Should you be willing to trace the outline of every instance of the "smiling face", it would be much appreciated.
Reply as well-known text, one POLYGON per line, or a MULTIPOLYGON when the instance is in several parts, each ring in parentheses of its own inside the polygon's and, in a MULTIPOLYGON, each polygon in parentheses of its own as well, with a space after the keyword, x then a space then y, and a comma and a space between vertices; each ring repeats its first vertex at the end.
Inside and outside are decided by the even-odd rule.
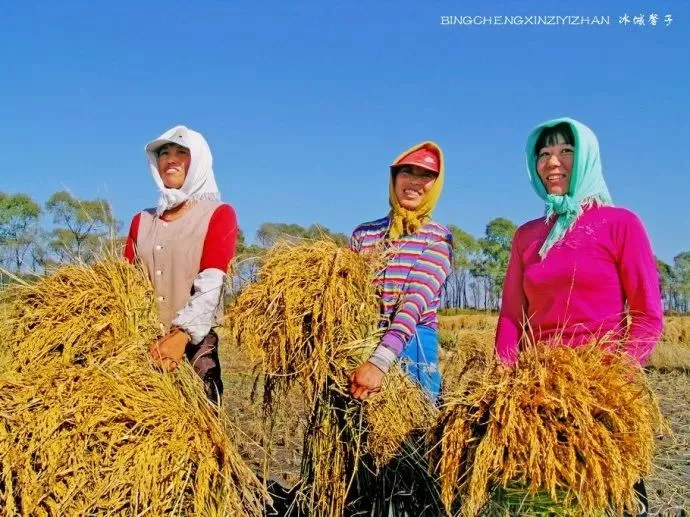
POLYGON ((166 188, 178 189, 183 186, 191 161, 191 154, 189 149, 175 144, 167 144, 158 151, 157 164, 159 174, 163 183, 166 188))
POLYGON ((564 142, 561 142, 554 145, 544 147, 540 149, 537 159, 537 171, 542 182, 548 194, 563 196, 568 194, 569 190, 574 154, 574 147, 564 142))
POLYGON ((537 173, 547 193, 553 195, 563 196, 569 193, 575 149, 573 132, 569 124, 564 123, 543 130, 535 145, 536 165, 537 173))
POLYGON ((426 195, 431 189, 437 177, 435 173, 422 167, 414 165, 403 165, 395 173, 394 186, 395 194, 401 207, 413 211, 417 209, 426 195))

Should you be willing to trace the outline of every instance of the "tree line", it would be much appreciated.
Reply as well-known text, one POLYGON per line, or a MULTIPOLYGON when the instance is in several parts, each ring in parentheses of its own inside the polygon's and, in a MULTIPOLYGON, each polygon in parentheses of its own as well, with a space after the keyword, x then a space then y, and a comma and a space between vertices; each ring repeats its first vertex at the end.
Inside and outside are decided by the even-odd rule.
MULTIPOLYGON (((67 191, 53 193, 43 207, 25 193, 7 194, 0 192, 0 266, 15 275, 44 274, 53 266, 65 263, 90 262, 102 254, 104 248, 117 249, 123 246, 122 223, 114 217, 110 204, 104 199, 80 200, 67 191), (43 215, 47 215, 52 224, 50 229, 42 227, 43 215)), ((453 224, 447 225, 453 236, 453 268, 444 288, 442 300, 445 307, 496 310, 499 304, 513 236, 517 228, 511 220, 499 217, 488 223, 482 236, 476 237, 453 224)), ((250 245, 242 231, 238 236, 236 258, 237 269, 251 281, 258 271, 256 259, 280 239, 313 239, 327 236, 342 245, 347 245, 349 235, 332 231, 318 224, 307 226, 286 223, 266 222, 259 227, 250 245)), ((669 264, 657 258, 661 290, 666 312, 690 313, 690 251, 682 251, 669 264)))
POLYGON ((16 274, 30 273, 45 274, 49 268, 58 264, 83 261, 88 262, 95 258, 105 242, 113 242, 118 240, 118 233, 121 223, 114 218, 110 204, 104 199, 82 200, 65 191, 53 193, 43 207, 26 194, 7 194, 0 192, 0 263, 2 267, 16 274), (40 225, 43 214, 51 216, 53 227, 49 230, 40 225))

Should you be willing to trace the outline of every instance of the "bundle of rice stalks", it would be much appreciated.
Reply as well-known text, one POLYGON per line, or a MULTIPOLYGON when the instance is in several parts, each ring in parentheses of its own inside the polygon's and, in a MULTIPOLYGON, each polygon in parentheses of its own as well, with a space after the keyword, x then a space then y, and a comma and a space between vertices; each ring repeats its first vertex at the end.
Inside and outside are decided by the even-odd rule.
POLYGON ((662 428, 662 418, 655 398, 641 370, 624 357, 607 352, 597 346, 575 348, 538 345, 521 351, 516 368, 510 371, 497 364, 477 364, 466 369, 456 391, 447 396, 433 437, 438 444, 435 459, 441 479, 443 501, 449 513, 460 500, 463 515, 476 515, 486 503, 491 491, 504 509, 526 511, 552 511, 555 506, 560 514, 596 515, 608 508, 619 514, 626 510, 638 509, 633 485, 651 470, 654 433, 662 428))
POLYGON ((301 486, 297 496, 299 506, 309 515, 335 517, 344 513, 354 473, 358 467, 362 437, 361 429, 357 427, 358 416, 347 399, 327 387, 315 400, 305 432, 300 474, 301 486))
POLYGON ((123 338, 144 343, 151 342, 160 332, 153 300, 153 288, 138 268, 120 260, 105 260, 88 267, 77 265, 62 266, 53 274, 33 283, 15 284, 7 289, 4 319, 0 323, 0 336, 5 352, 12 356, 13 367, 18 371, 55 361, 64 364, 98 363, 114 355, 139 351, 141 346, 123 347, 123 338))
POLYGON ((266 492, 233 446, 233 432, 223 414, 207 401, 202 384, 190 366, 184 364, 171 375, 154 370, 147 358, 148 343, 158 334, 151 287, 141 270, 118 260, 106 260, 91 267, 70 265, 33 284, 13 287, 6 321, 0 322, 5 354, 12 358, 0 378, 0 502, 3 515, 82 515, 91 514, 144 515, 181 514, 262 516, 266 492))
POLYGON ((282 242, 273 247, 262 260, 257 281, 247 286, 229 310, 230 327, 234 339, 256 359, 261 362, 262 370, 273 382, 268 387, 267 396, 272 398, 274 386, 286 390, 294 381, 299 381, 311 406, 314 395, 320 392, 330 374, 339 379, 367 358, 367 354, 376 344, 376 333, 380 317, 373 281, 374 272, 368 263, 358 255, 329 241, 317 241, 301 245, 282 242))
POLYGON ((317 241, 300 244, 281 243, 273 247, 262 260, 257 281, 249 285, 238 297, 229 311, 230 324, 235 342, 247 349, 253 359, 259 361, 264 379, 264 401, 269 419, 272 408, 292 385, 298 385, 309 409, 309 424, 305 436, 301 476, 303 481, 302 500, 311 515, 343 516, 356 470, 364 453, 374 454, 376 465, 383 465, 400 450, 403 440, 417 427, 428 426, 434 411, 425 395, 400 372, 389 372, 382 392, 365 404, 365 412, 361 413, 362 405, 351 400, 347 392, 347 376, 368 358, 380 339, 380 316, 374 281, 381 257, 363 257, 330 241, 317 241))
POLYGON ((381 469, 401 453, 401 447, 407 444, 407 439, 417 431, 426 431, 434 425, 437 415, 437 411, 423 391, 405 374, 399 369, 393 369, 384 380, 384 385, 381 393, 365 401, 364 406, 363 419, 366 424, 367 436, 365 451, 372 456, 377 467, 381 469))
MULTIPOLYGON (((386 477, 386 483, 404 485, 406 490, 423 478, 426 483, 426 464, 423 449, 423 437, 435 421, 436 410, 424 393, 397 368, 389 372, 390 379, 385 379, 382 391, 360 405, 331 384, 327 385, 320 395, 315 397, 305 434, 301 469, 302 489, 298 497, 303 508, 308 508, 308 515, 341 516, 346 510, 350 512, 371 495, 373 485, 380 481, 379 474, 386 477), (403 479, 389 467, 400 462, 408 464, 403 479)), ((377 497, 386 494, 373 494, 377 497)))

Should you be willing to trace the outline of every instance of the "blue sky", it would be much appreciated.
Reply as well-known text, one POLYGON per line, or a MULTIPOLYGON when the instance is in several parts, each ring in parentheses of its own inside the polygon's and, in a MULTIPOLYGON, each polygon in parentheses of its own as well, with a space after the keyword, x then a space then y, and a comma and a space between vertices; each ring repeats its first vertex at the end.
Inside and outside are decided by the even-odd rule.
POLYGON ((134 212, 154 204, 157 196, 143 153, 143 144, 180 122, 203 133, 212 147, 216 177, 224 199, 235 206, 241 226, 250 238, 264 220, 323 225, 348 234, 357 224, 386 214, 388 164, 401 150, 424 139, 436 140, 444 149, 447 166, 446 186, 434 216, 438 221, 455 224, 479 237, 490 219, 503 216, 519 224, 542 214, 543 206, 529 185, 522 152, 530 128, 547 119, 569 115, 592 127, 600 141, 605 176, 616 204, 632 209, 644 220, 657 255, 667 261, 690 247, 689 68, 690 7, 677 1, 559 2, 362 1, 242 2, 229 1, 107 2, 102 1, 6 2, 0 15, 0 139, 3 145, 2 192, 26 192, 42 203, 56 190, 67 189, 81 198, 106 197, 127 227, 134 212), (610 25, 535 26, 441 25, 442 16, 610 16, 610 25), (618 23, 625 16, 645 15, 646 26, 618 23), (650 14, 660 15, 658 26, 648 24, 650 14), (668 27, 662 18, 669 13, 673 19, 668 27))

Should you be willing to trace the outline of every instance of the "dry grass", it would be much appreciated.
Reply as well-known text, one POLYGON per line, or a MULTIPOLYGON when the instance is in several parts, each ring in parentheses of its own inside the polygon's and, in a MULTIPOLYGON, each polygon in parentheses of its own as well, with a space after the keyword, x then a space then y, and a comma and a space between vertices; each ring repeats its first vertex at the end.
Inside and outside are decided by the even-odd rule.
POLYGON ((7 292, 0 328, 4 369, 0 378, 0 499, 3 515, 84 515, 88 514, 131 515, 189 514, 200 515, 263 515, 265 491, 239 455, 232 442, 234 434, 225 417, 206 400, 202 384, 190 366, 185 365, 171 375, 154 371, 146 357, 147 345, 160 330, 155 316, 152 287, 138 268, 116 260, 105 260, 91 267, 67 266, 33 284, 15 286, 7 292))
POLYGON ((662 412, 667 419, 673 431, 673 435, 660 438, 657 442, 657 448, 654 460, 654 471, 645 482, 647 486, 651 510, 649 515, 679 516, 681 511, 690 511, 690 391, 688 387, 690 383, 687 373, 676 370, 670 372, 650 371, 648 375, 650 383, 659 398, 662 412))
POLYGON ((665 371, 678 369, 690 371, 690 317, 682 317, 674 316, 665 318, 662 339, 650 358, 649 365, 659 370, 665 371))
POLYGON ((662 339, 667 342, 683 344, 690 347, 690 317, 686 316, 671 316, 664 319, 664 335, 662 339))
POLYGON ((489 331, 492 335, 495 331, 497 320, 497 316, 483 313, 475 314, 463 314, 451 316, 440 316, 443 329, 451 331, 465 330, 476 331, 489 331))
POLYGON ((295 485, 299 479, 304 433, 307 423, 308 409, 300 389, 296 386, 285 395, 284 404, 274 407, 271 420, 266 420, 262 402, 263 396, 263 378, 256 371, 256 363, 251 360, 245 350, 234 345, 224 328, 219 334, 222 345, 220 350, 223 367, 224 403, 229 417, 237 428, 241 429, 247 437, 237 445, 241 454, 254 469, 265 477, 291 487, 295 485))

